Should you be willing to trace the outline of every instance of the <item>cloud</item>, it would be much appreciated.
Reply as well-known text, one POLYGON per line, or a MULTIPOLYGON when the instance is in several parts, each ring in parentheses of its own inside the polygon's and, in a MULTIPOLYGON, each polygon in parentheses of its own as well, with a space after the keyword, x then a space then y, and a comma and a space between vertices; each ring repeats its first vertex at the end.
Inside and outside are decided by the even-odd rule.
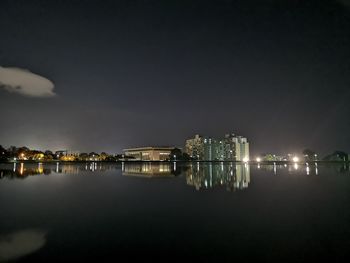
POLYGON ((0 262, 3 262, 20 258, 21 257, 32 253, 38 250, 44 246, 46 242, 46 234, 43 230, 30 229, 19 231, 5 236, 0 236, 0 262))
POLYGON ((43 77, 24 69, 7 67, 7 68, 0 66, 0 87, 8 91, 20 94, 25 96, 36 97, 51 97, 56 95, 53 90, 55 85, 49 80, 43 77))

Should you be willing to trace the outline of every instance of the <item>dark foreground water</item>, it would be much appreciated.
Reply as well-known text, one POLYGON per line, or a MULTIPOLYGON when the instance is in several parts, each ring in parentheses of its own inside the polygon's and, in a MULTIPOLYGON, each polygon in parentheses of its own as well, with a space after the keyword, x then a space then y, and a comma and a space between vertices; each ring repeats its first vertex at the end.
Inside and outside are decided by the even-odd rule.
POLYGON ((310 262, 321 259, 331 262, 350 262, 350 176, 349 167, 345 165, 299 165, 277 166, 236 165, 231 163, 145 164, 23 164, 0 164, 0 261, 13 260, 29 262, 72 261, 124 261, 134 259, 160 261, 190 261, 235 262, 255 260, 261 262, 310 262))

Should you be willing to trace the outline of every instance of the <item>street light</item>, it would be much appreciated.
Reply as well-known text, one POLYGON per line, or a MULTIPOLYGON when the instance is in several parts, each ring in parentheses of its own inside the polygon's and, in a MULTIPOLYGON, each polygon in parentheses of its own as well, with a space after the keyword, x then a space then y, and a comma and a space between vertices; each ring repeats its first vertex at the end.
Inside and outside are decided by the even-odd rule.
POLYGON ((299 163, 299 158, 296 156, 293 157, 293 162, 297 163, 298 161, 299 163))
POLYGON ((249 158, 248 157, 244 157, 243 160, 243 162, 247 163, 249 160, 249 158))
POLYGON ((256 159, 257 162, 260 162, 261 160, 260 156, 259 158, 258 156, 256 159))

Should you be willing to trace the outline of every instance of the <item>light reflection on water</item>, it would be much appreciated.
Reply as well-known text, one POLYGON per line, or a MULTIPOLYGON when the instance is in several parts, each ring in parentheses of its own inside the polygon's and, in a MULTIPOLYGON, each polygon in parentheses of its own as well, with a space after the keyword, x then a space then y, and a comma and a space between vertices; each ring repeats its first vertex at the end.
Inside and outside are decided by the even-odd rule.
POLYGON ((311 163, 307 164, 243 164, 228 162, 164 162, 156 163, 148 162, 102 163, 98 162, 76 163, 5 163, 0 164, 0 252, 5 260, 22 259, 32 262, 45 262, 55 258, 64 263, 72 255, 77 262, 93 259, 99 263, 101 254, 113 259, 116 254, 130 257, 140 250, 147 259, 162 255, 163 262, 175 253, 180 261, 188 259, 216 262, 221 261, 232 262, 232 250, 241 261, 247 258, 257 261, 263 258, 278 262, 286 262, 290 258, 299 263, 299 252, 310 260, 319 255, 328 259, 344 255, 349 256, 348 249, 350 242, 347 234, 350 230, 349 217, 350 180, 349 164, 335 164, 311 163))
POLYGON ((343 163, 328 165, 319 165, 318 163, 308 164, 299 164, 295 163, 291 164, 262 164, 260 163, 252 165, 230 162, 190 162, 186 163, 178 162, 123 162, 119 164, 94 162, 70 164, 56 162, 55 164, 49 163, 25 163, 4 164, 0 164, 0 179, 24 179, 29 176, 46 175, 58 175, 62 174, 71 175, 92 175, 96 172, 101 175, 106 172, 121 170, 123 176, 141 177, 150 178, 162 178, 180 176, 184 176, 187 185, 193 186, 197 190, 214 188, 215 187, 226 186, 227 190, 231 191, 248 188, 251 178, 251 170, 256 171, 265 171, 277 176, 281 173, 304 175, 310 176, 315 175, 319 175, 324 167, 340 173, 349 172, 349 164, 343 163))

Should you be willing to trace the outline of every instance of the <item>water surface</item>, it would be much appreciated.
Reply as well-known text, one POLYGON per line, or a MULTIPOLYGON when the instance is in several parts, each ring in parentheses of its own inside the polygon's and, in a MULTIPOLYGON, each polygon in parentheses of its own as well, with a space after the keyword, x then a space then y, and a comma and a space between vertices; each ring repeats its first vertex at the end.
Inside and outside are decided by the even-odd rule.
POLYGON ((143 258, 162 261, 194 260, 198 261, 225 262, 257 260, 261 262, 298 262, 325 259, 334 262, 347 262, 350 258, 350 175, 348 165, 249 165, 230 163, 194 163, 141 163, 105 164, 99 163, 65 164, 0 164, 0 261, 9 260, 28 262, 80 260, 92 260, 101 261, 143 258))

